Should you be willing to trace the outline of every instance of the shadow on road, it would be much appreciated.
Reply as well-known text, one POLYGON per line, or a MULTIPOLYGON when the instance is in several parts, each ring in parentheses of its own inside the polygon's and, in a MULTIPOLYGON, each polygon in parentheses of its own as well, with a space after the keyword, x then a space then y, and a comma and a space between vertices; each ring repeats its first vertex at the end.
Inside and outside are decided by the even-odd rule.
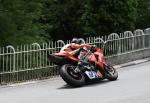
POLYGON ((73 87, 67 84, 63 85, 62 87, 56 88, 59 89, 75 89, 75 87, 73 87))
MULTIPOLYGON (((101 85, 112 82, 110 81, 108 80, 93 80, 95 81, 88 82, 84 85, 81 87, 73 87, 67 84, 66 84, 63 86, 59 88, 56 89, 73 89, 85 87, 90 87, 94 86, 101 85)), ((114 82, 113 80, 112 83, 113 82, 114 82)))

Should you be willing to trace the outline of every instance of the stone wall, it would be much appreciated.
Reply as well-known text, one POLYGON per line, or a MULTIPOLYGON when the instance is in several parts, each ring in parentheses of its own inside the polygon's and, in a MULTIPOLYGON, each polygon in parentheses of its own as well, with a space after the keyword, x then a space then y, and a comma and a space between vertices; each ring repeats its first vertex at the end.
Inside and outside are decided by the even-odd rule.
POLYGON ((149 49, 139 50, 135 51, 122 54, 119 54, 115 56, 107 57, 105 58, 108 63, 115 65, 121 64, 133 61, 140 59, 142 59, 150 57, 150 47, 149 49))

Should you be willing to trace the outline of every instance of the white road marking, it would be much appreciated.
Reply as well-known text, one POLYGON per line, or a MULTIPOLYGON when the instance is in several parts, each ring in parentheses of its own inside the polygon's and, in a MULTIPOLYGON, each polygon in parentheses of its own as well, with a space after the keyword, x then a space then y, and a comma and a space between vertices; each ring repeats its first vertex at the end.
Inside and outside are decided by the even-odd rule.
POLYGON ((8 86, 13 87, 23 85, 32 84, 38 82, 36 81, 31 81, 29 82, 17 83, 8 85, 8 86))

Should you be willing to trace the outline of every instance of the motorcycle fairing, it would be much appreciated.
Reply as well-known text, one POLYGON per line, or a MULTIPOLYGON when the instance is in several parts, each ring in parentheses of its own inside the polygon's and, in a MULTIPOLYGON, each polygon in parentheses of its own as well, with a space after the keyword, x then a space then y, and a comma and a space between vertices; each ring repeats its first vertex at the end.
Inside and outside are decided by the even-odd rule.
POLYGON ((95 62, 97 64, 103 69, 104 67, 104 62, 103 58, 104 58, 103 54, 100 52, 96 52, 92 54, 89 61, 91 62, 95 62))
POLYGON ((57 53, 53 54, 57 56, 62 56, 67 57, 76 62, 78 62, 78 59, 73 56, 69 53, 65 51, 57 53))

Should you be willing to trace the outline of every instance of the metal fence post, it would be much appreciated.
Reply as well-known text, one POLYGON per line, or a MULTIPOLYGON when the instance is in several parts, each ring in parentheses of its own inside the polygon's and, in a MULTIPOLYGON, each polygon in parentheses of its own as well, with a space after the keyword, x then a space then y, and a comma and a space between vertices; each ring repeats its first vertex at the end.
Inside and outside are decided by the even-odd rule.
POLYGON ((145 35, 146 34, 150 34, 150 28, 148 28, 144 30, 145 35))
POLYGON ((112 34, 108 35, 108 37, 106 41, 106 43, 111 42, 115 43, 110 45, 112 46, 110 47, 112 50, 113 54, 111 55, 114 55, 119 54, 121 50, 120 49, 120 38, 118 34, 116 33, 110 33, 112 34), (119 49, 118 48, 115 54, 114 53, 116 49, 117 46, 119 49), (119 43, 115 42, 119 40, 119 43))
POLYGON ((96 38, 94 41, 95 43, 102 43, 102 48, 101 48, 104 52, 105 41, 101 38, 96 38), (97 42, 97 41, 98 41, 99 42, 97 42))
POLYGON ((144 49, 145 47, 145 40, 144 35, 145 35, 143 31, 144 30, 138 29, 134 31, 135 36, 137 37, 141 37, 142 38, 138 41, 141 42, 142 42, 142 47, 144 47, 139 49, 144 49))
POLYGON ((148 28, 144 30, 145 38, 145 48, 150 46, 150 28, 148 28))
MULTIPOLYGON (((41 59, 41 46, 37 43, 34 43, 31 45, 36 46, 37 46, 40 54, 40 59, 41 59)), ((39 59, 40 63, 40 68, 41 66, 41 60, 40 60, 39 59)), ((38 65, 38 58, 37 60, 37 65, 38 65)), ((37 50, 37 52, 38 52, 38 51, 37 50)))
POLYGON ((15 67, 16 69, 15 64, 16 58, 15 57, 16 51, 15 53, 15 48, 12 46, 10 45, 6 47, 8 51, 9 48, 12 49, 13 53, 13 72, 15 72, 15 67))
MULTIPOLYGON (((124 37, 130 39, 130 38, 133 39, 131 42, 132 43, 131 46, 132 49, 130 50, 134 50, 134 36, 132 32, 130 31, 125 31, 124 33, 124 37)), ((127 44, 130 45, 130 43, 127 44)))
POLYGON ((62 43, 64 47, 65 44, 63 40, 58 40, 57 43, 62 43))

